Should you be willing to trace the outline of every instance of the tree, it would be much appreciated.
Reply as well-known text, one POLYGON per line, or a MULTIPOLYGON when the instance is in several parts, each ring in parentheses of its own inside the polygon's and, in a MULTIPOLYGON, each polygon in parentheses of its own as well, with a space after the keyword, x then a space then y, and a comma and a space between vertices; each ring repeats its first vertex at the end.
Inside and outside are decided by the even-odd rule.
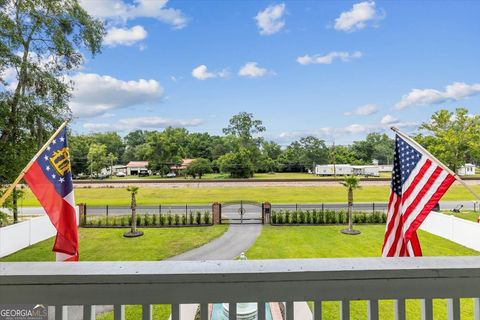
POLYGON ((246 148, 253 142, 257 144, 261 142, 261 139, 254 139, 254 135, 265 131, 266 129, 263 125, 261 120, 255 120, 252 113, 242 112, 238 114, 233 116, 229 121, 228 127, 223 129, 223 133, 227 135, 231 135, 236 136, 239 140, 241 147, 246 148))
POLYGON ((108 132, 104 133, 97 133, 92 136, 93 140, 98 144, 102 144, 106 146, 106 150, 107 154, 113 154, 116 159, 121 159, 125 150, 125 146, 124 145, 123 140, 118 133, 114 132, 108 132))
POLYGON ((306 136, 308 137, 300 138, 299 142, 301 150, 301 161, 305 167, 309 168, 313 171, 316 164, 326 164, 328 161, 328 149, 324 141, 313 136, 306 136))
POLYGON ((360 233, 360 231, 356 230, 353 229, 353 190, 360 189, 361 187, 359 178, 353 175, 349 176, 346 176, 341 184, 348 189, 348 229, 345 229, 341 231, 342 233, 346 234, 355 235, 360 233))
POLYGON ((106 146, 102 144, 97 144, 95 143, 90 145, 87 157, 88 164, 90 171, 90 173, 98 176, 100 174, 101 170, 105 168, 110 165, 110 160, 106 153, 106 146))
POLYGON ((129 186, 128 188, 127 186, 127 190, 131 195, 131 213, 132 211, 131 217, 132 221, 131 224, 131 228, 130 232, 128 232, 124 233, 124 237, 135 237, 142 236, 144 233, 142 231, 138 231, 136 228, 136 196, 138 192, 139 188, 140 187, 134 186, 129 186))
POLYGON ((264 141, 262 144, 262 153, 267 157, 273 160, 277 160, 280 156, 282 153, 281 146, 277 143, 273 141, 264 141))
POLYGON ((89 16, 76 0, 16 0, 12 1, 0 1, 0 153, 2 157, 0 165, 0 181, 10 184, 20 171, 59 124, 70 116, 69 103, 71 85, 67 72, 77 68, 82 64, 83 58, 82 52, 94 54, 99 53, 104 33, 104 27, 102 22, 89 16))
POLYGON ((355 154, 358 159, 365 164, 371 164, 374 159, 378 160, 380 164, 389 164, 393 162, 394 141, 385 134, 375 133, 369 133, 364 140, 360 141, 355 141, 352 146, 352 150, 355 154))
POLYGON ((90 172, 87 158, 90 146, 93 142, 91 136, 85 135, 69 135, 68 140, 71 160, 72 172, 77 175, 81 173, 86 173, 90 172))
POLYGON ((457 108, 455 113, 445 110, 440 110, 432 115, 431 120, 422 124, 420 129, 426 130, 427 135, 418 135, 415 139, 441 161, 454 171, 456 172, 459 167, 470 161, 479 163, 480 159, 480 115, 470 115, 468 109, 462 108, 457 108))
POLYGON ((242 150, 234 153, 228 153, 219 158, 218 160, 221 172, 229 173, 232 178, 249 178, 253 176, 254 170, 254 166, 250 159, 250 156, 246 150, 242 150))
POLYGON ((212 166, 209 160, 201 158, 197 158, 189 164, 186 170, 186 174, 191 176, 194 178, 198 176, 200 180, 204 174, 211 173, 212 171, 212 166))

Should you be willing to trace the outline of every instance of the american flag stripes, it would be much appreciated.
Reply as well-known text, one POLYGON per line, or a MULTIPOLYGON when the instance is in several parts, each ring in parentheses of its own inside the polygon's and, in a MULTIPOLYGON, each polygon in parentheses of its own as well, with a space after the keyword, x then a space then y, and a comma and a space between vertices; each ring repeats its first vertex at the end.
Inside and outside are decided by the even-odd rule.
POLYGON ((395 144, 394 164, 393 168, 390 197, 388 207, 386 228, 382 252, 382 256, 387 257, 410 256, 421 256, 422 252, 417 235, 417 229, 455 180, 455 177, 433 158, 409 142, 397 133, 395 144))

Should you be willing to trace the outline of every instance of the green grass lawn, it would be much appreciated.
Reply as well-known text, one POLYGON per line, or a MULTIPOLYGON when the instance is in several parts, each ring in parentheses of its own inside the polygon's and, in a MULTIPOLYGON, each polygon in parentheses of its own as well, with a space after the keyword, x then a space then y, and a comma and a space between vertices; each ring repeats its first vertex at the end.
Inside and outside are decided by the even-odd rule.
MULTIPOLYGON (((155 261, 162 260, 200 246, 222 235, 227 229, 227 225, 217 225, 212 227, 170 228, 138 228, 145 233, 144 236, 136 238, 124 238, 123 234, 129 228, 118 229, 79 228, 80 246, 80 261, 155 261)), ((54 255, 52 251, 54 237, 31 246, 16 253, 0 259, 0 262, 25 261, 54 261, 54 255)))
POLYGON ((448 215, 453 215, 459 218, 475 222, 477 222, 477 220, 480 215, 480 213, 479 212, 475 212, 472 210, 461 210, 461 212, 457 213, 453 212, 450 210, 442 210, 441 212, 448 215))
MULTIPOLYGON (((151 228, 138 228, 146 233, 142 237, 134 238, 124 238, 123 234, 127 229, 94 229, 80 228, 80 261, 153 261, 162 260, 200 246, 222 235, 227 229, 227 225, 217 225, 212 227, 178 228, 173 229, 151 228)), ((51 238, 6 257, 2 258, 0 262, 25 261, 54 261, 54 255, 51 250, 53 246, 53 238, 51 238)), ((153 320, 167 320, 170 314, 170 305, 153 305, 153 320)), ((132 320, 141 319, 141 306, 126 306, 126 320, 132 320)), ((113 320, 113 312, 108 312, 97 317, 100 320, 113 320)))
MULTIPOLYGON (((384 233, 384 225, 355 226, 355 228, 363 232, 357 236, 349 236, 339 233, 345 226, 312 226, 290 227, 278 227, 266 226, 255 243, 246 254, 249 259, 276 259, 299 258, 332 258, 355 257, 379 257, 384 233)), ((447 240, 422 231, 420 231, 419 236, 425 256, 456 256, 479 255, 477 251, 466 248, 447 240)), ((367 305, 365 301, 352 301, 351 305, 351 319, 366 319, 367 305)), ((339 302, 324 302, 322 311, 324 319, 339 319, 339 302)), ((379 305, 380 319, 393 319, 393 301, 380 301, 379 305)), ((407 300, 407 319, 420 319, 420 305, 418 300, 407 300)), ((434 303, 434 319, 446 319, 446 300, 436 299, 434 303)), ((462 319, 473 319, 473 304, 471 299, 461 299, 462 319)))
MULTIPOLYGON (((210 204, 216 201, 220 202, 242 200, 249 200, 261 202, 268 201, 272 203, 311 203, 334 202, 346 202, 347 193, 345 188, 340 185, 329 185, 327 186, 300 187, 292 186, 258 187, 205 187, 193 188, 189 187, 175 188, 162 188, 148 187, 140 188, 137 198, 137 204, 142 205, 175 204, 210 204)), ((75 188, 75 194, 76 202, 91 205, 130 205, 130 195, 125 188, 75 188)), ((354 198, 356 202, 388 202, 389 186, 373 186, 369 185, 355 191, 354 198)), ((442 200, 474 200, 469 192, 461 186, 453 185, 442 200)), ((24 198, 19 202, 21 206, 38 206, 38 202, 28 189, 24 198)), ((480 186, 476 185, 472 188, 480 193, 480 186)))

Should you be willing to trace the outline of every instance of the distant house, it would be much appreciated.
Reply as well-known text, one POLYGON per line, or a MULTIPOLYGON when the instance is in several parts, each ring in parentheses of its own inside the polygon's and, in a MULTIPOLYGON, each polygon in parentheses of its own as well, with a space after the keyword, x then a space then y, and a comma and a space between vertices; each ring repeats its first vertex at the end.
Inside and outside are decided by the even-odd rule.
POLYGON ((114 165, 102 169, 101 171, 101 175, 105 175, 109 176, 111 175, 115 175, 119 172, 127 173, 127 167, 124 165, 114 165))
POLYGON ((177 174, 182 171, 188 168, 188 166, 196 159, 182 159, 182 160, 181 164, 172 166, 170 167, 171 171, 177 174))
POLYGON ((149 162, 147 161, 130 161, 126 166, 126 174, 129 175, 138 175, 140 171, 148 170, 147 167, 149 162))
POLYGON ((461 176, 475 175, 476 171, 476 165, 470 163, 466 163, 465 165, 459 168, 458 167, 457 174, 461 176))

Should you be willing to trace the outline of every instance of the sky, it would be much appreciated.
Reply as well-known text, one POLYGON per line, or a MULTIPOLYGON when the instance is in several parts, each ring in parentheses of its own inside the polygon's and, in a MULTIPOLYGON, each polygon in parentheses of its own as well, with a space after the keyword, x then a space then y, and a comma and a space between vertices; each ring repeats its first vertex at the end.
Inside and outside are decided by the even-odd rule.
POLYGON ((167 126, 184 127, 190 131, 220 134, 232 116, 241 111, 252 113, 266 125, 265 138, 285 145, 303 136, 314 135, 330 143, 347 144, 363 138, 370 132, 390 132, 388 128, 393 125, 412 133, 435 112, 442 108, 452 110, 463 105, 475 114, 480 113, 480 18, 480 1, 244 1, 80 0, 88 13, 105 21, 107 32, 102 53, 94 58, 86 55, 83 67, 71 76, 76 85, 70 105, 75 118, 72 126, 74 133, 117 131, 122 135, 134 129, 161 130, 167 126))

